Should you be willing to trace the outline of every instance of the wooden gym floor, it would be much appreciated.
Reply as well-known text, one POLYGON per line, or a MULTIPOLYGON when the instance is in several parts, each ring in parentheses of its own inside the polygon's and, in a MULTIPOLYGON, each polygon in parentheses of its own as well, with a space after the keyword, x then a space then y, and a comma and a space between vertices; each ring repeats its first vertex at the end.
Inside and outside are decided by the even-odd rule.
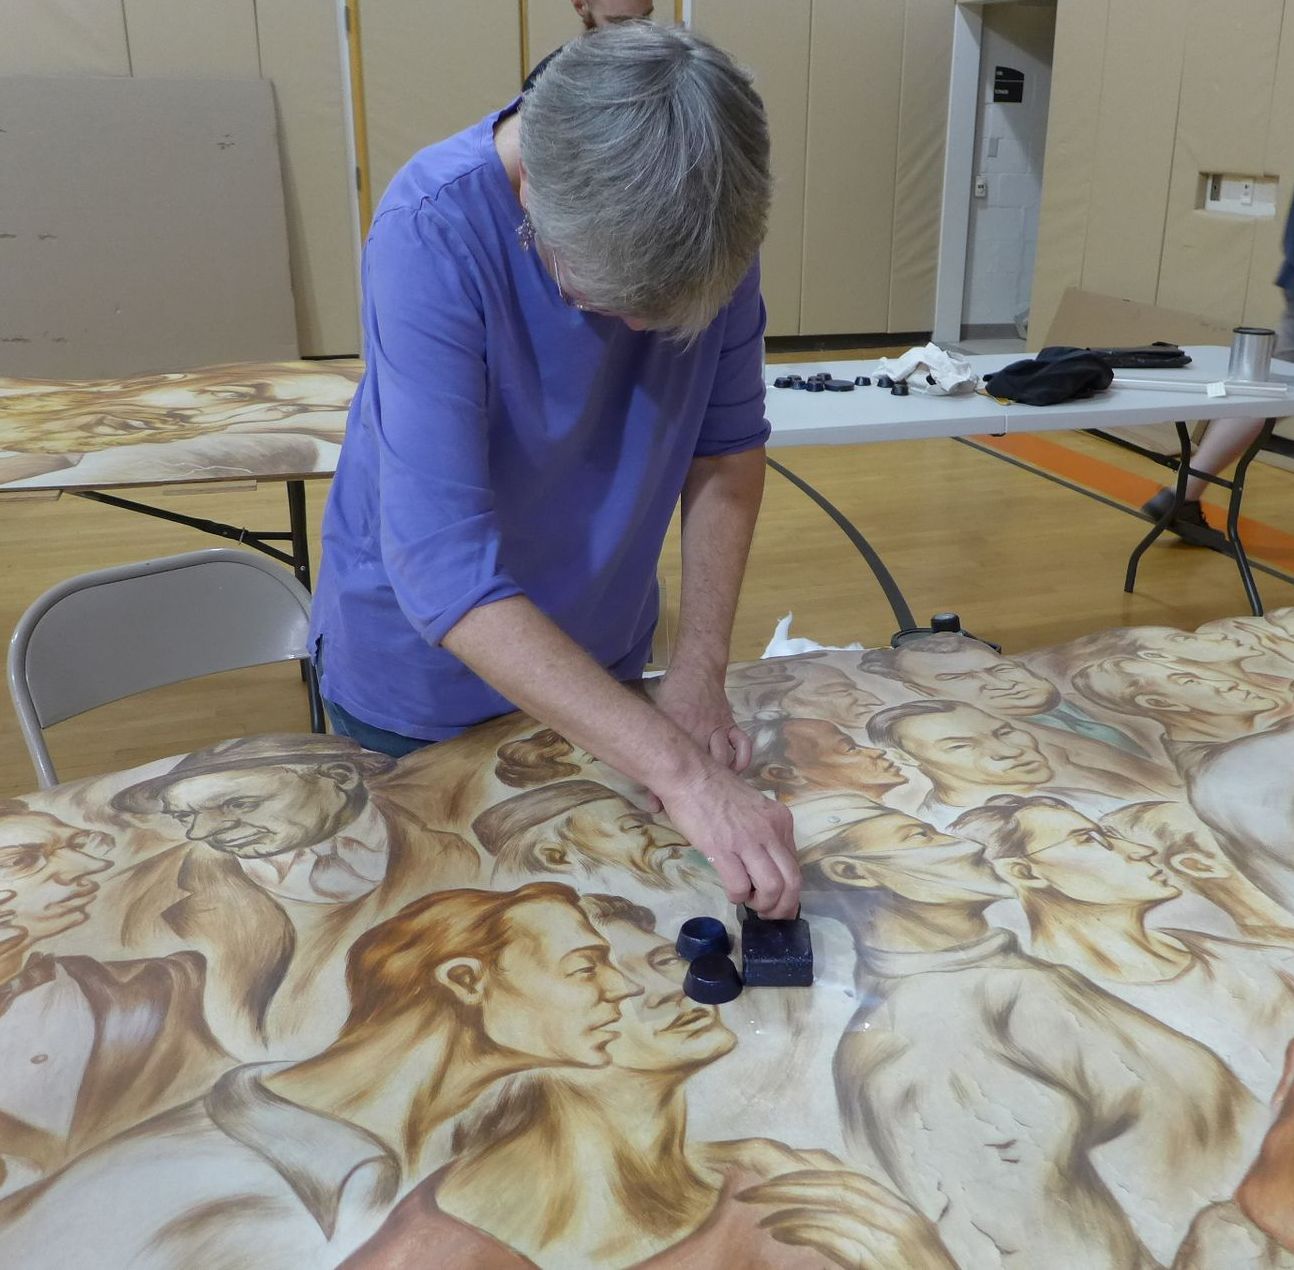
MULTIPOLYGON (((967 628, 1016 652, 1114 625, 1163 624, 1185 627, 1246 610, 1234 564, 1217 553, 1161 540, 1144 559, 1136 596, 1121 591, 1126 556, 1147 527, 1143 521, 980 450, 949 439, 850 447, 785 449, 775 456, 829 498, 861 529, 890 569, 920 621, 941 608, 959 611, 967 628)), ((780 616, 794 610, 793 632, 828 643, 886 644, 896 624, 863 559, 818 507, 771 471, 732 644, 734 660, 759 656, 780 616)), ((307 729, 306 697, 295 668, 275 666, 223 675, 129 699, 58 726, 48 734, 62 779, 122 768, 238 735, 307 729)), ((9 632, 24 608, 42 591, 70 575, 115 563, 217 544, 192 530, 66 496, 56 501, 0 499, 0 631, 9 632)), ((1147 498, 1164 475, 1147 462, 1090 438, 1063 433, 1041 447, 1024 446, 1012 456, 1131 506, 1147 498)), ((1259 464, 1252 471, 1246 498, 1248 537, 1259 558, 1294 573, 1294 474, 1259 464)), ((286 526, 286 501, 282 485, 241 493, 170 495, 163 502, 179 512, 262 528, 286 526)), ((0 707, 0 796, 22 794, 36 784, 5 692, 0 707)), ((666 622, 675 622, 679 586, 676 535, 671 535, 661 569, 666 586, 666 622)), ((1259 584, 1269 609, 1294 604, 1294 586, 1259 573, 1259 584)), ((307 484, 314 559, 327 482, 307 484)))

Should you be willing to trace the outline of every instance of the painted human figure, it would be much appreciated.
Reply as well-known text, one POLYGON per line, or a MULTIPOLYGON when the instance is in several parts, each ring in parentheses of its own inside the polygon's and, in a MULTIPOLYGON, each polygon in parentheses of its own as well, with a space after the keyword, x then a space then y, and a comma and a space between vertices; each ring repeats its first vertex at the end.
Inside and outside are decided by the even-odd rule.
POLYGON ((1099 815, 1123 801, 1104 783, 1079 783, 1084 773, 1061 769, 1045 752, 1036 731, 1013 718, 1000 718, 972 705, 954 701, 919 700, 878 712, 868 724, 868 735, 875 746, 899 752, 916 765, 934 786, 918 814, 942 827, 967 808, 976 806, 995 793, 1065 792, 1068 797, 1099 815))
POLYGON ((194 1096, 233 1062, 212 1036, 202 1014, 205 965, 199 953, 183 952, 160 958, 104 962, 85 955, 50 955, 37 949, 83 924, 101 895, 96 876, 111 868, 112 839, 16 804, 0 804, 0 1074, 0 1196, 21 1188, 107 1138, 194 1096))
POLYGON ((907 783, 908 777, 884 749, 861 746, 835 724, 823 720, 790 717, 773 714, 758 718, 751 727, 752 757, 748 777, 756 787, 773 793, 783 802, 826 792, 855 792, 880 800, 891 791, 907 783))
POLYGON ((1117 656, 1081 668, 1073 676, 1074 687, 1090 701, 1113 712, 1148 718, 1163 727, 1165 749, 1184 775, 1207 753, 1208 747, 1275 726, 1291 713, 1284 697, 1254 687, 1241 678, 1207 666, 1168 663, 1138 656, 1117 656))
POLYGON ((0 401, 11 404, 0 419, 0 484, 19 486, 71 468, 79 485, 147 472, 155 480, 245 475, 250 470, 312 472, 328 457, 334 460, 344 431, 346 415, 363 367, 357 362, 343 363, 252 363, 72 384, 58 381, 0 380, 0 401))
POLYGON ((763 711, 774 710, 794 717, 823 720, 845 729, 861 728, 872 711, 881 704, 881 700, 842 669, 825 658, 808 653, 793 657, 772 659, 737 668, 729 674, 728 688, 737 716, 746 721, 753 719, 763 711))
POLYGON ((1232 1200, 1210 1206, 1197 1217, 1174 1262, 1172 1270, 1236 1270, 1239 1266, 1259 1270, 1294 1270, 1294 1149, 1294 1044, 1290 1044, 1282 1083, 1273 1101, 1275 1116, 1261 1147, 1232 1200))
POLYGON ((119 874, 103 915, 116 929, 103 931, 127 949, 197 948, 210 964, 207 1015, 228 1046, 247 1056, 321 1046, 329 1043, 345 1016, 341 951, 363 931, 436 885, 476 879, 478 855, 459 837, 429 828, 412 812, 382 794, 374 781, 394 766, 391 759, 362 751, 345 737, 271 736, 228 742, 189 755, 164 774, 122 790, 111 800, 115 810, 172 825, 183 842, 119 874))
POLYGON ((320 1055, 295 1064, 263 1063, 233 1068, 206 1095, 88 1153, 46 1183, 0 1204, 0 1264, 101 1270, 102 1266, 163 1267, 208 1265, 286 1267, 336 1264, 376 1230, 399 1194, 405 1174, 416 1174, 429 1136, 501 1078, 539 1066, 604 1067, 625 998, 641 991, 613 966, 607 942, 590 926, 569 887, 538 882, 504 894, 466 889, 429 895, 363 935, 347 957, 351 1012, 340 1038, 320 1055))
POLYGON ((1195 814, 1187 802, 1147 802, 1128 805, 1102 817, 1100 824, 1122 838, 1153 849, 1158 866, 1171 876, 1174 882, 1226 915, 1244 937, 1264 942, 1294 945, 1294 913, 1249 879, 1218 841, 1216 834, 1195 814))
POLYGON ((1011 892, 984 859, 984 847, 863 799, 843 797, 803 803, 795 810, 804 871, 806 910, 842 921, 854 937, 862 1005, 837 1049, 834 1078, 847 1137, 861 1158, 877 1158, 907 1200, 931 1217, 959 1267, 1089 1266, 1123 1270, 1170 1260, 1195 1214, 1208 1203, 1230 1195, 1261 1135, 1261 1107, 1215 1055, 1070 971, 1021 953, 1013 934, 989 926, 985 910, 1011 892))
POLYGON ((1125 838, 1079 814, 1058 798, 1001 796, 957 819, 950 831, 982 844, 996 873, 1014 888, 1029 922, 1033 955, 1069 967, 1152 1017, 1211 1048, 1264 1103, 1273 1095, 1282 1072, 1287 1045, 1294 1036, 1294 948, 1179 929, 1155 929, 1147 923, 1155 909, 1178 897, 1182 891, 1159 866, 1154 849, 1125 838))
POLYGON ((600 877, 623 883, 629 881, 656 891, 676 886, 713 886, 713 876, 685 858, 690 844, 675 831, 612 790, 594 781, 574 780, 559 782, 512 796, 487 809, 474 819, 472 829, 485 852, 495 861, 494 877, 554 874, 583 879, 600 877))
POLYGON ((514 1079, 460 1122, 455 1134, 455 1159, 419 1185, 400 1203, 378 1235, 346 1263, 346 1270, 407 1270, 425 1264, 428 1247, 459 1270, 520 1270, 525 1266, 626 1265, 657 1268, 729 1265, 755 1268, 878 1264, 916 1270, 952 1270, 932 1226, 886 1189, 820 1151, 797 1151, 763 1139, 708 1143, 688 1140, 686 1086, 692 1077, 729 1054, 738 1040, 714 1007, 689 1001, 681 991, 685 967, 672 945, 656 934, 653 914, 619 897, 586 894, 581 904, 613 947, 616 962, 645 992, 627 1003, 605 1069, 533 1072, 514 1079))
POLYGON ((1294 723, 1285 723, 1275 728, 1204 749, 1188 773, 1188 797, 1195 814, 1214 831, 1230 858, 1247 878, 1286 909, 1294 912, 1294 865, 1288 845, 1294 832, 1294 785, 1289 776, 1294 767, 1294 723))
POLYGON ((863 669, 875 668, 891 673, 920 695, 972 704, 997 716, 1055 730, 1117 749, 1135 758, 1148 758, 1142 746, 1129 734, 1094 717, 1079 704, 1064 698, 1056 685, 1020 661, 1001 656, 982 643, 956 634, 920 640, 890 652, 868 652, 861 661, 863 669))

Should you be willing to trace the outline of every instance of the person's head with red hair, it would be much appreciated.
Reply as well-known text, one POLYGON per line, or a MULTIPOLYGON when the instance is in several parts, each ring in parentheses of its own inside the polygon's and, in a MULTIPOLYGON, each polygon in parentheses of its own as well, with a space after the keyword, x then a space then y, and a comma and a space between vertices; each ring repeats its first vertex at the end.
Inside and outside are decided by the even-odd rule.
POLYGON ((539 882, 506 892, 465 889, 428 894, 361 936, 348 954, 347 979, 352 1005, 341 1041, 386 1029, 394 1020, 414 1012, 453 1013, 483 1048, 526 1056, 536 1065, 561 1064, 603 1067, 620 1013, 619 1001, 642 990, 613 965, 607 941, 597 933, 579 907, 577 893, 563 884, 539 882))

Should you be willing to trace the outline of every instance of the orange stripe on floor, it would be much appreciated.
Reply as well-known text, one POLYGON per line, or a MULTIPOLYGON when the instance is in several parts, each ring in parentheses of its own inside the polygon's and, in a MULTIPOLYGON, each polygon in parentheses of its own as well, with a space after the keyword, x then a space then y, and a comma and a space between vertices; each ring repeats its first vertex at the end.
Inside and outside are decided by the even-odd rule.
MULTIPOLYGON (((1073 450, 1036 434, 1019 434, 1000 437, 982 436, 974 438, 981 445, 1001 452, 1040 470, 1063 478, 1137 509, 1161 487, 1160 481, 1133 473, 1121 467, 1073 450)), ((1248 555, 1278 568, 1294 571, 1294 535, 1267 524, 1241 515, 1240 536, 1248 555)), ((1211 525, 1222 528, 1226 519, 1217 507, 1206 503, 1206 513, 1211 525)), ((1174 479, 1171 473, 1165 472, 1166 480, 1174 479)))

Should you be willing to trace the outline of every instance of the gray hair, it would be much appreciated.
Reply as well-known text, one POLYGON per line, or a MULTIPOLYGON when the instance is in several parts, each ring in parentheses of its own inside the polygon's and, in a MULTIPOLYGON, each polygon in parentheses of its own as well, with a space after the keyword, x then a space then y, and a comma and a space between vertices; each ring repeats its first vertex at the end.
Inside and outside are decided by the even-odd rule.
POLYGON ((764 107, 747 74, 720 50, 688 31, 632 21, 588 34, 565 47, 522 101, 521 154, 527 177, 527 208, 538 242, 559 260, 564 281, 591 308, 634 318, 687 339, 696 336, 712 322, 752 267, 767 228, 771 191, 769 130, 764 107))

